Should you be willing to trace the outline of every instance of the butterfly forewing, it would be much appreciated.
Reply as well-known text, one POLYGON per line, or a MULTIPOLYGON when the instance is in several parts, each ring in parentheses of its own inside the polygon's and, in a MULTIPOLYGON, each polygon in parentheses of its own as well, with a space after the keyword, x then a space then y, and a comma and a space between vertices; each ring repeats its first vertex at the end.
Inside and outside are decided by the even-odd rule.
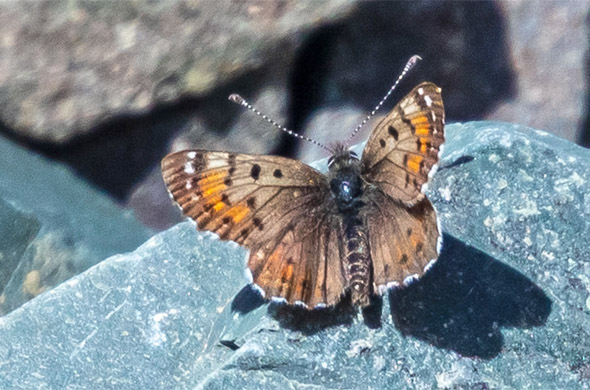
POLYGON ((325 176, 307 165, 295 160, 279 157, 192 150, 171 154, 162 161, 163 177, 169 191, 185 215, 196 221, 198 229, 214 232, 222 239, 234 241, 250 249, 248 265, 252 273, 254 283, 258 285, 268 297, 281 297, 292 303, 300 302, 312 307, 320 303, 334 304, 344 289, 340 264, 338 227, 329 216, 329 191, 325 176))
POLYGON ((422 186, 427 182, 430 171, 438 162, 438 154, 441 146, 444 142, 444 110, 440 88, 431 83, 422 83, 415 88, 401 101, 394 108, 377 126, 371 135, 364 149, 362 159, 362 170, 364 178, 377 186, 393 199, 401 201, 408 205, 412 205, 423 199, 422 186))

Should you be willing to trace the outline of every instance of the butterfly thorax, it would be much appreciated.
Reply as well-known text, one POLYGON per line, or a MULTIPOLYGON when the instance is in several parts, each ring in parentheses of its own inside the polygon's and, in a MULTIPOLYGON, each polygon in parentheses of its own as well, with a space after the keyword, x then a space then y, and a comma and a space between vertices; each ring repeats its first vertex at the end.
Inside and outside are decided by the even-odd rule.
POLYGON ((329 172, 328 177, 331 191, 340 212, 347 213, 353 212, 361 206, 360 198, 363 192, 363 181, 360 175, 360 163, 357 155, 353 152, 339 147, 329 161, 329 172))

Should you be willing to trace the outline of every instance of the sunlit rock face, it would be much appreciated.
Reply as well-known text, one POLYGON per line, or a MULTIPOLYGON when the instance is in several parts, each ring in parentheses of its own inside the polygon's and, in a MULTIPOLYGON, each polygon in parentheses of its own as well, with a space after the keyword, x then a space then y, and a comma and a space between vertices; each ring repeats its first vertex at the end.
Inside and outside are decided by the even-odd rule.
POLYGON ((533 382, 545 388, 588 388, 588 362, 590 318, 590 251, 586 242, 590 231, 590 152, 551 135, 510 124, 474 122, 446 126, 447 141, 438 172, 430 183, 428 195, 438 211, 445 234, 440 258, 423 278, 402 289, 392 290, 360 314, 348 307, 345 299, 338 307, 311 311, 278 303, 266 304, 244 278, 244 249, 217 239, 214 235, 197 233, 193 222, 182 223, 150 239, 135 252, 113 256, 0 319, 0 388, 235 388, 254 389, 299 388, 526 388, 533 382))

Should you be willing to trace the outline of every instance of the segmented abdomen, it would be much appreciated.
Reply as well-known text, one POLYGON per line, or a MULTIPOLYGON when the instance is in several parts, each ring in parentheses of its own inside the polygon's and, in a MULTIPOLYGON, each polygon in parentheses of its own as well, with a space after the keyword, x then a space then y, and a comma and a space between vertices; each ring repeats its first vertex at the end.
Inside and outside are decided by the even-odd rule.
POLYGON ((369 305, 369 300, 371 277, 371 262, 367 236, 365 227, 361 220, 357 217, 345 218, 344 223, 346 241, 345 260, 345 265, 347 280, 351 293, 352 303, 356 306, 365 307, 369 305))

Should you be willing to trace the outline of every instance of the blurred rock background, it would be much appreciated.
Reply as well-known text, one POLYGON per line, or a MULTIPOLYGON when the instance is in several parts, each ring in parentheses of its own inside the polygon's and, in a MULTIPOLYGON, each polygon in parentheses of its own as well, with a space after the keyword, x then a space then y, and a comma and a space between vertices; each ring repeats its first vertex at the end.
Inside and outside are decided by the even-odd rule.
MULTIPOLYGON (((250 113, 226 100, 228 95, 236 91, 269 116, 295 130, 325 142, 343 139, 383 96, 413 53, 424 57, 386 105, 384 113, 419 81, 430 80, 442 86, 448 121, 492 119, 512 122, 545 130, 586 147, 590 146, 590 118, 588 114, 588 1, 489 1, 471 2, 439 1, 361 2, 338 0, 322 2, 206 1, 190 0, 163 2, 143 1, 99 2, 94 1, 40 0, 33 2, 0 2, 0 133, 7 141, 47 158, 46 163, 69 168, 87 188, 124 215, 129 209, 147 228, 137 227, 135 237, 147 237, 152 230, 164 229, 183 219, 169 200, 159 173, 159 160, 169 152, 193 147, 254 153, 275 153, 310 161, 324 156, 322 150, 285 136, 250 113)), ((15 171, 5 163, 0 168, 0 181, 20 180, 26 190, 29 180, 41 206, 47 194, 40 190, 51 175, 35 174, 37 167, 15 178, 15 171)), ((35 212, 14 194, 0 193, 1 197, 28 221, 35 212)), ((133 250, 143 239, 127 240, 128 246, 111 245, 118 250, 133 250)), ((32 261, 26 270, 17 272, 25 282, 33 266, 32 261)), ((35 292, 48 289, 35 275, 35 292)), ((21 152, 15 165, 29 166, 21 152)), ((52 286, 68 276, 64 271, 59 279, 52 274, 52 286)), ((62 208, 71 209, 73 204, 64 197, 62 208)), ((362 141, 370 129, 368 125, 356 140, 362 141)), ((93 225, 91 215, 82 222, 71 222, 93 225)), ((59 190, 68 194, 67 179, 59 190)), ((77 241, 70 238, 67 245, 77 247, 77 241)), ((28 231, 37 231, 35 220, 28 231)), ((100 234, 118 234, 115 229, 100 234)), ((51 210, 59 216, 59 206, 51 210)), ((91 201, 85 207, 95 210, 91 201)))

